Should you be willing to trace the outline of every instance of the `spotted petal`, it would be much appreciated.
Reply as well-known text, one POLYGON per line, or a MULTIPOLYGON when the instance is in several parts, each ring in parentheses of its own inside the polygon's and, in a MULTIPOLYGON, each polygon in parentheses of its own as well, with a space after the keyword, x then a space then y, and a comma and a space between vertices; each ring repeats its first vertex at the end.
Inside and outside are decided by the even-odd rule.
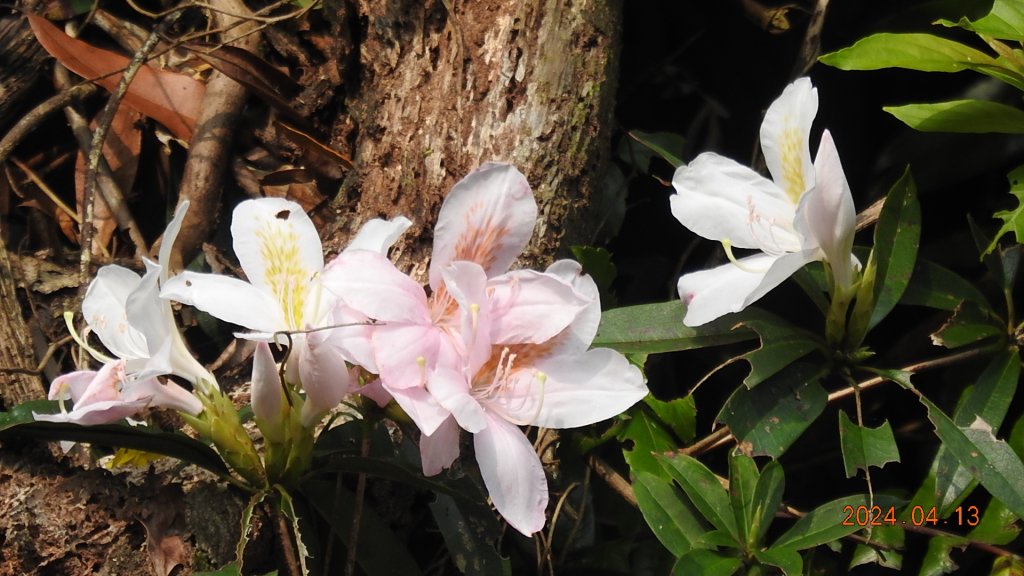
POLYGON ((97 335, 109 351, 120 358, 129 359, 149 358, 149 354, 145 336, 129 322, 126 307, 129 295, 138 288, 143 279, 133 271, 117 265, 109 265, 100 268, 95 279, 91 282, 82 303, 82 311, 89 326, 97 335))

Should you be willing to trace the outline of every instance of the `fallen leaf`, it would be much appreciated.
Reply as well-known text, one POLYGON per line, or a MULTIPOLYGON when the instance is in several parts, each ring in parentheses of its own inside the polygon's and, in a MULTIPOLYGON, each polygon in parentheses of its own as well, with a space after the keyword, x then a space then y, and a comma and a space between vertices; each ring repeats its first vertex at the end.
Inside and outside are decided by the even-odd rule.
MULTIPOLYGON (((125 95, 124 102, 138 111, 162 124, 179 139, 188 141, 193 134, 205 91, 205 85, 187 75, 143 65, 139 70, 125 95)), ((128 66, 130 58, 70 37, 44 18, 28 13, 27 18, 36 37, 45 50, 71 71, 111 91, 115 89, 120 80, 122 71, 128 66)))

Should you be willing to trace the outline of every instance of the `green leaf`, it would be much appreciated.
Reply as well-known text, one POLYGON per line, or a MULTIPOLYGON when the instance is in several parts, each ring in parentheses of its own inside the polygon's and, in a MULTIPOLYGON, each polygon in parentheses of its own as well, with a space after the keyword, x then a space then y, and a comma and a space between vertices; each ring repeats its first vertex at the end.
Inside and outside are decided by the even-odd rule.
POLYGON ((305 544, 305 540, 301 529, 302 519, 297 512, 290 493, 281 486, 275 486, 278 493, 278 503, 280 507, 280 511, 286 519, 290 521, 292 534, 294 536, 297 554, 301 570, 303 576, 309 576, 310 570, 307 561, 311 556, 305 544))
POLYGON ((909 283, 900 300, 900 304, 922 306, 941 310, 954 311, 963 301, 968 301, 990 312, 990 307, 984 295, 971 283, 952 271, 930 261, 919 258, 909 283))
POLYGON ((887 462, 900 462, 899 453, 890 424, 886 421, 876 428, 863 427, 853 423, 844 411, 839 411, 839 431, 845 471, 848 478, 856 475, 858 469, 867 470, 869 466, 883 467, 887 462))
POLYGON ((629 163, 635 165, 641 172, 650 172, 650 160, 653 155, 660 157, 670 164, 674 169, 686 164, 681 158, 685 140, 681 135, 665 132, 645 132, 637 130, 632 130, 628 133, 632 141, 640 144, 636 147, 631 141, 624 141, 628 147, 626 154, 620 153, 629 163))
POLYGON ((996 212, 993 217, 1004 221, 1002 225, 982 255, 990 254, 996 247, 998 242, 1005 234, 1012 232, 1018 245, 1024 243, 1024 166, 1019 166, 1009 173, 1010 192, 1017 200, 1018 205, 1015 209, 996 212))
POLYGON ((633 486, 641 513, 659 541, 675 556, 679 557, 693 549, 703 547, 702 538, 707 531, 698 518, 697 513, 685 499, 684 494, 669 481, 655 475, 644 472, 640 472, 635 475, 633 486))
POLYGON ((751 520, 747 532, 747 542, 751 548, 760 548, 768 529, 772 523, 781 504, 785 485, 784 471, 780 463, 775 460, 767 463, 761 471, 754 493, 753 504, 753 509, 750 516, 751 520))
POLYGON ((740 541, 737 530, 736 519, 731 508, 729 495, 720 482, 718 477, 700 462, 689 456, 681 454, 669 455, 658 455, 659 459, 675 482, 683 489, 692 504, 715 528, 730 535, 735 545, 739 545, 740 541))
POLYGON ((740 357, 751 365, 751 371, 744 380, 744 385, 749 388, 753 388, 804 356, 816 349, 821 349, 823 345, 817 335, 794 326, 790 323, 778 317, 756 309, 749 309, 743 313, 744 319, 739 323, 753 330, 758 334, 761 343, 758 348, 740 357))
POLYGON ((729 459, 729 494, 732 510, 738 530, 738 538, 745 551, 752 550, 750 529, 754 526, 755 494, 759 477, 759 472, 756 464, 752 458, 744 454, 739 450, 733 450, 729 459))
POLYGON ((687 396, 666 402, 657 399, 649 393, 644 399, 645 404, 649 407, 661 421, 669 426, 673 432, 682 442, 687 444, 692 442, 696 433, 696 410, 695 401, 692 395, 687 396))
POLYGON ((250 540, 249 535, 252 529, 251 523, 253 514, 256 508, 268 495, 267 491, 262 490, 251 495, 247 504, 242 513, 241 522, 241 528, 239 540, 236 545, 235 557, 236 559, 236 569, 240 572, 243 566, 244 552, 247 545, 250 540))
POLYGON ((923 395, 918 398, 927 407, 929 420, 933 423, 937 435, 943 443, 944 448, 950 451, 965 468, 996 498, 1000 500, 1016 515, 1024 517, 1024 485, 1019 480, 1024 477, 1024 464, 1007 443, 999 440, 994 436, 990 425, 980 418, 976 419, 969 427, 959 427, 923 395))
POLYGON ((874 245, 871 257, 875 260, 876 272, 874 283, 874 305, 868 325, 869 329, 877 324, 893 309, 904 293, 914 270, 921 229, 921 218, 915 183, 908 168, 899 180, 891 187, 881 211, 874 235, 874 245))
POLYGON ((1024 133, 1024 111, 1014 107, 995 102, 979 100, 956 100, 946 102, 913 104, 883 107, 884 111, 888 112, 913 129, 926 132, 977 133, 998 133, 1017 134, 1024 133))
POLYGON ((795 363, 753 389, 740 386, 728 400, 717 419, 727 424, 740 443, 749 443, 752 454, 779 457, 823 411, 827 403, 827 394, 818 382, 824 374, 824 369, 804 363, 795 363))
POLYGON ((688 327, 682 324, 686 309, 681 301, 674 300, 669 302, 634 306, 605 311, 602 315, 600 326, 591 346, 610 348, 625 353, 658 353, 694 349, 733 343, 752 339, 756 335, 749 330, 735 328, 737 323, 734 318, 723 318, 698 327, 688 327))
POLYGON ((358 545, 354 551, 350 548, 353 517, 355 508, 355 495, 340 483, 311 480, 302 483, 302 491, 315 511, 331 528, 332 533, 344 544, 350 553, 355 553, 358 565, 368 574, 399 574, 412 576, 421 574, 421 570, 409 553, 407 545, 399 539, 384 520, 366 503, 362 507, 358 545))
POLYGON ((956 23, 941 19, 939 23, 948 26, 956 26, 995 38, 1019 41, 1024 41, 1024 7, 1016 0, 995 0, 989 13, 983 17, 972 21, 965 17, 956 23))
POLYGON ((653 454, 675 450, 678 444, 672 435, 658 419, 644 410, 641 404, 630 411, 630 418, 620 436, 620 440, 632 443, 632 448, 627 450, 624 445, 623 456, 634 475, 643 472, 657 476, 669 482, 672 481, 666 471, 653 454))
POLYGON ((671 571, 674 576, 691 576, 695 575, 708 576, 730 576, 736 573, 741 567, 743 563, 739 558, 710 550, 697 549, 690 552, 680 557, 671 571))
MULTIPOLYGON (((996 427, 1002 423, 1017 388, 1021 367, 1016 347, 1009 347, 992 358, 975 383, 964 391, 960 401, 953 414, 952 421, 957 427, 968 427, 978 418, 996 427)), ((957 458, 944 447, 940 447, 933 466, 935 503, 942 517, 947 517, 974 487, 972 474, 960 464, 957 458)))
POLYGON ((884 508, 895 503, 895 499, 877 494, 872 505, 867 495, 855 495, 837 499, 822 505, 802 517, 773 543, 772 548, 782 547, 802 550, 835 541, 861 529, 855 521, 845 525, 843 520, 848 514, 843 510, 850 506, 855 511, 858 507, 877 506, 884 508))
POLYGON ((61 441, 82 442, 101 446, 134 449, 163 455, 194 464, 220 475, 229 475, 228 469, 217 452, 204 443, 178 432, 165 432, 142 426, 130 426, 126 424, 112 424, 92 426, 83 426, 78 424, 35 421, 32 413, 51 414, 59 412, 59 403, 51 401, 30 401, 14 407, 9 412, 0 412, 0 438, 13 437, 23 437, 46 441, 61 441))
MULTIPOLYGON (((194 576, 242 576, 242 574, 237 563, 232 562, 215 571, 194 572, 194 576)), ((275 576, 279 575, 277 570, 261 575, 264 576, 275 576)))
POLYGON ((883 567, 899 571, 902 567, 903 556, 901 551, 904 547, 905 531, 900 527, 883 525, 874 527, 871 532, 871 545, 858 543, 855 547, 849 566, 850 569, 866 564, 877 564, 883 567))
POLYGON ((437 499, 429 504, 432 514, 437 522, 452 560, 461 573, 467 576, 511 576, 511 566, 509 560, 501 556, 493 544, 500 538, 500 526, 495 520, 493 514, 465 514, 455 499, 445 494, 438 494, 437 499))
POLYGON ((949 535, 931 537, 928 542, 928 546, 919 571, 919 576, 938 576, 956 571, 958 567, 950 557, 950 553, 953 548, 963 548, 967 543, 965 538, 949 535))
MULTIPOLYGON (((974 541, 983 542, 995 545, 1005 545, 1015 540, 1021 534, 1021 528, 1018 523, 1019 517, 1011 512, 1001 501, 994 499, 990 503, 980 517, 980 521, 968 534, 968 538, 974 541)), ((968 508, 961 511, 965 523, 972 511, 968 508)))
POLYGON ((827 65, 846 70, 875 70, 887 68, 901 68, 929 72, 955 72, 972 68, 980 64, 996 66, 996 60, 987 54, 960 43, 930 34, 920 33, 901 34, 893 33, 879 33, 859 40, 854 45, 820 57, 819 61, 827 65))
POLYGON ((802 559, 799 553, 796 549, 788 548, 773 547, 766 550, 755 550, 754 555, 757 560, 762 564, 777 567, 787 576, 801 576, 803 566, 802 559))

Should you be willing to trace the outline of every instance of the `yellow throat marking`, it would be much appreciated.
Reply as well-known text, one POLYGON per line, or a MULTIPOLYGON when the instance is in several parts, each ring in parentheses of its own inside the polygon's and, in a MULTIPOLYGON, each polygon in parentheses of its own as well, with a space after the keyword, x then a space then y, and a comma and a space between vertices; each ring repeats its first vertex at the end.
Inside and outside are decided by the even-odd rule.
POLYGON ((298 236, 288 223, 275 220, 265 222, 263 227, 257 231, 261 258, 265 264, 265 280, 275 298, 280 305, 288 329, 295 330, 303 329, 303 311, 313 273, 305 267, 300 257, 298 236))
POLYGON ((780 140, 780 147, 783 176, 783 188, 794 204, 798 203, 806 188, 806 184, 804 180, 803 164, 802 160, 804 148, 803 138, 796 126, 790 125, 787 121, 787 127, 783 130, 780 140))

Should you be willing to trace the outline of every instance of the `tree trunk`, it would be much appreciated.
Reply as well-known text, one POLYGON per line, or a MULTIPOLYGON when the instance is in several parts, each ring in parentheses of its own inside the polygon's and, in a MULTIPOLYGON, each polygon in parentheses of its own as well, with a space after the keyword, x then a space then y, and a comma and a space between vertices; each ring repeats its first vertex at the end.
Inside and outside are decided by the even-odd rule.
POLYGON ((540 205, 541 220, 525 257, 526 264, 541 265, 573 244, 590 242, 596 230, 596 203, 608 155, 614 92, 616 87, 620 5, 616 0, 591 0, 571 3, 558 0, 483 0, 459 3, 455 0, 364 0, 346 8, 353 32, 353 51, 358 55, 356 83, 348 103, 351 118, 340 118, 335 133, 345 133, 345 126, 355 126, 355 171, 348 179, 335 205, 354 216, 339 219, 337 233, 325 233, 335 250, 366 219, 382 216, 408 215, 417 226, 398 246, 401 268, 425 271, 429 254, 430 232, 442 199, 455 181, 488 160, 512 162, 528 177, 540 205))

